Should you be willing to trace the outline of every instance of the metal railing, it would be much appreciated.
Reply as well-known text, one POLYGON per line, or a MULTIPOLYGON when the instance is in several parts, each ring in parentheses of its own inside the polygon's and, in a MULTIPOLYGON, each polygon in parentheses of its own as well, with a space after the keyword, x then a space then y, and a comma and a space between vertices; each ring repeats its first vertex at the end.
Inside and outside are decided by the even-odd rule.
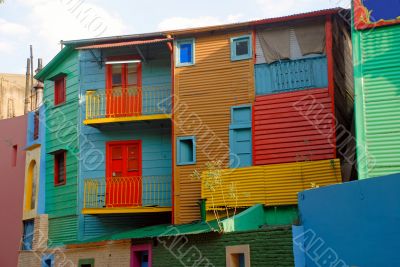
POLYGON ((167 114, 171 114, 171 89, 167 86, 153 86, 149 87, 144 87, 140 88, 136 87, 120 88, 114 88, 111 90, 90 90, 86 91, 86 119, 112 118, 119 117, 131 117, 144 115, 167 114))
POLYGON ((133 207, 171 207, 171 176, 136 176, 134 177, 124 177, 90 178, 84 180, 84 208, 100 208, 133 207))

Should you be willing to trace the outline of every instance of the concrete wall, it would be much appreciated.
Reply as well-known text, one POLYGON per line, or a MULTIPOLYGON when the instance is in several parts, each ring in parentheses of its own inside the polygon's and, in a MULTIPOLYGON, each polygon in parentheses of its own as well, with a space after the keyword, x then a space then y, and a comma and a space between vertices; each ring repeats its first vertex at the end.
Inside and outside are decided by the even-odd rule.
POLYGON ((399 241, 400 233, 399 225, 400 221, 400 174, 393 175, 336 185, 305 191, 299 194, 299 209, 301 221, 305 232, 294 238, 294 242, 304 248, 306 255, 306 266, 346 266, 360 266, 365 267, 372 266, 400 266, 400 245, 399 241), (338 265, 325 265, 333 262, 338 265), (322 264, 324 260, 329 262, 322 264))
POLYGON ((22 235, 22 213, 24 185, 25 153, 24 149, 26 138, 26 126, 27 120, 26 116, 22 116, 11 119, 0 120, 0 209, 2 213, 0 227, 0 266, 5 267, 14 267, 17 263, 17 252, 19 248, 22 235), (14 155, 13 146, 17 145, 16 166, 13 165, 14 155))
MULTIPOLYGON (((1 73, 0 76, 0 119, 10 118, 11 117, 24 115, 25 86, 25 75, 17 74, 9 74, 1 73)), ((30 103, 28 108, 31 108, 30 103)))

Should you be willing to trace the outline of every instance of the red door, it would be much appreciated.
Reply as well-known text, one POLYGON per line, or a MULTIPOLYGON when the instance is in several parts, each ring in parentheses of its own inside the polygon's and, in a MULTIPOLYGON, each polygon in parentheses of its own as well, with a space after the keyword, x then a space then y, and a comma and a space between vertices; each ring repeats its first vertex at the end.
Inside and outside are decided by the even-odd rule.
POLYGON ((106 207, 123 207, 142 206, 142 188, 141 165, 141 141, 119 141, 115 142, 107 142, 106 155, 107 160, 106 169, 106 207))
POLYGON ((142 98, 141 77, 142 67, 141 63, 126 63, 122 64, 107 64, 106 87, 106 117, 122 117, 137 116, 141 115, 142 107, 142 98))

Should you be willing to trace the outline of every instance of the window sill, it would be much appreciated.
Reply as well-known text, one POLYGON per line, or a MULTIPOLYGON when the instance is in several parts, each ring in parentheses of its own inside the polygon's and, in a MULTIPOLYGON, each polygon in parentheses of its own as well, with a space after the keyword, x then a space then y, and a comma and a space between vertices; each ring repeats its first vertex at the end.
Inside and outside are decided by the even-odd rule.
POLYGON ((196 162, 184 162, 182 163, 176 163, 177 166, 194 165, 196 164, 196 162))

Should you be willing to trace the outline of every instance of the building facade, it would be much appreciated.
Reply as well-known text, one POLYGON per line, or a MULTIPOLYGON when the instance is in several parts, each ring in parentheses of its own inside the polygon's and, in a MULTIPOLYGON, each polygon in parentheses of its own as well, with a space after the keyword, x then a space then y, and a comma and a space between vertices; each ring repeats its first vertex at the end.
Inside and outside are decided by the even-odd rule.
MULTIPOLYGON (((45 170, 39 179, 37 193, 38 207, 24 212, 27 220, 43 213, 43 226, 48 225, 47 245, 37 250, 41 253, 20 252, 19 266, 50 266, 61 264, 75 266, 163 266, 181 261, 201 263, 205 266, 251 266, 267 266, 264 261, 279 262, 284 266, 293 266, 290 225, 297 220, 297 193, 305 189, 333 184, 352 179, 352 143, 342 141, 342 131, 352 136, 353 97, 350 30, 340 15, 341 9, 332 9, 279 18, 185 30, 64 42, 64 49, 34 77, 44 83, 43 117, 45 122, 40 146, 34 145, 29 161, 40 154, 40 168, 45 170), (163 246, 177 236, 189 240, 189 250, 201 249, 206 257, 181 255, 173 261, 170 248, 163 246), (258 253, 271 246, 280 246, 278 252, 258 253), (272 239, 264 244, 263 237, 272 239)), ((32 207, 34 176, 28 163, 25 202, 32 207)))
POLYGON ((355 103, 355 111, 357 135, 358 172, 361 179, 396 173, 400 171, 400 166, 397 160, 400 150, 400 144, 398 138, 398 104, 400 100, 398 93, 400 85, 398 75, 400 71, 399 55, 397 51, 397 37, 400 31, 399 18, 400 12, 398 3, 393 1, 385 1, 380 4, 375 1, 370 1, 366 3, 359 1, 354 1, 354 21, 352 29, 354 53, 354 66, 355 88, 357 97, 355 103))

